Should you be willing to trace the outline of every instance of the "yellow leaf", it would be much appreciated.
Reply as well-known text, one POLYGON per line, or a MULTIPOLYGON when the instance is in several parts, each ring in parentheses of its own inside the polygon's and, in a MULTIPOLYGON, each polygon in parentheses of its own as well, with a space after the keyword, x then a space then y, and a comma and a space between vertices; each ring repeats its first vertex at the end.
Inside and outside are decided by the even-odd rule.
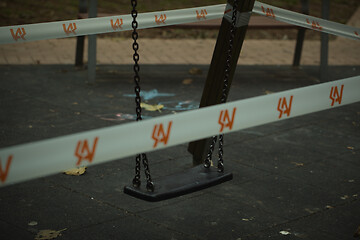
POLYGON ((190 74, 195 75, 201 75, 202 74, 202 70, 198 68, 194 68, 196 67, 192 68, 189 70, 189 72, 190 74))
POLYGON ((143 108, 148 111, 157 111, 161 112, 160 110, 165 106, 163 105, 152 105, 144 103, 141 103, 141 108, 143 108))
POLYGON ((305 165, 303 163, 293 162, 291 163, 298 167, 303 166, 305 165))
POLYGON ((182 84, 187 85, 191 84, 193 81, 193 79, 187 78, 189 79, 184 79, 182 82, 182 84))
POLYGON ((63 172, 66 173, 64 174, 69 175, 78 176, 84 174, 86 171, 86 167, 80 167, 76 168, 73 168, 63 172))
POLYGON ((47 230, 40 230, 35 237, 35 240, 45 240, 54 239, 58 237, 59 236, 61 236, 61 232, 65 231, 68 228, 63 228, 65 229, 59 230, 60 231, 45 229, 47 230))

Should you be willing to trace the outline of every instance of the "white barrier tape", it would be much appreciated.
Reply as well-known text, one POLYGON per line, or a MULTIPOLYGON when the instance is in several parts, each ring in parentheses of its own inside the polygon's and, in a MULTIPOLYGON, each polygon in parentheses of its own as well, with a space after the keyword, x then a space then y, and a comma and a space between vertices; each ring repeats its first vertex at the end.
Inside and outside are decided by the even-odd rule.
MULTIPOLYGON (((132 19, 131 15, 119 15, 121 16, 102 17, 86 19, 54 22, 24 25, 16 26, 0 27, 0 44, 5 44, 9 43, 34 41, 48 39, 72 37, 86 35, 132 30, 132 19)), ((138 24, 138 29, 150 28, 168 26, 177 24, 188 23, 207 20, 222 18, 224 14, 225 4, 217 5, 193 8, 146 13, 139 14, 137 18, 138 24)))
POLYGON ((82 165, 97 164, 134 155, 140 152, 148 152, 215 135, 243 129, 290 118, 327 109, 333 108, 360 101, 360 76, 281 92, 213 106, 162 117, 84 132, 67 136, 0 149, 0 186, 2 186, 56 173, 60 171, 82 165))
POLYGON ((331 34, 348 38, 356 40, 360 40, 360 28, 353 27, 346 25, 314 17, 307 15, 294 12, 276 7, 256 1, 254 5, 253 12, 267 17, 275 19, 279 21, 295 25, 314 30, 331 34))
MULTIPOLYGON (((132 19, 131 15, 119 15, 121 16, 103 17, 88 19, 63 21, 15 26, 0 27, 0 44, 16 43, 48 39, 72 37, 86 35, 114 32, 130 30, 132 29, 131 25, 132 19)), ((225 18, 231 21, 232 10, 230 5, 221 4, 219 5, 207 6, 203 7, 164 11, 139 14, 138 17, 139 29, 168 26, 173 25, 222 18, 225 10, 225 18)), ((253 12, 279 20, 288 23, 311 29, 354 39, 360 40, 360 28, 356 28, 349 26, 293 12, 255 1, 253 12)), ((237 21, 237 27, 247 25, 251 14, 249 11, 245 13, 239 13, 240 18, 237 21)))

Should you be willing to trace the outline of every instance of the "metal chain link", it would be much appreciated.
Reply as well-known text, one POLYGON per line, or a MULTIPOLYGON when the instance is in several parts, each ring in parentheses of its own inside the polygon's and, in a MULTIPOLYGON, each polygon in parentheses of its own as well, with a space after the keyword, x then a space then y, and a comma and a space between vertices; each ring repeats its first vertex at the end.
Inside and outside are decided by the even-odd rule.
POLYGON ((212 141, 209 148, 209 151, 206 158, 204 162, 204 166, 205 168, 209 168, 211 165, 212 154, 217 140, 217 136, 213 136, 212 141))
MULTIPOLYGON (((235 35, 236 27, 237 10, 238 4, 238 0, 234 0, 232 16, 232 22, 230 30, 229 47, 227 53, 227 54, 224 79, 222 92, 221 103, 226 103, 228 85, 231 66, 231 61, 233 48, 233 44, 235 35)), ((220 133, 219 140, 219 148, 218 153, 219 157, 218 161, 218 165, 217 167, 219 172, 223 172, 224 170, 223 153, 223 147, 224 135, 220 133)), ((212 154, 217 138, 216 136, 213 136, 212 142, 206 159, 205 160, 204 167, 208 168, 210 166, 211 162, 212 154)))
MULTIPOLYGON (((131 14, 133 18, 132 25, 133 30, 132 34, 133 44, 132 46, 134 51, 133 57, 134 63, 134 71, 135 93, 136 113, 136 117, 137 115, 136 121, 142 121, 141 111, 140 82, 139 70, 140 72, 140 67, 138 63, 139 59, 139 53, 138 55, 139 45, 137 42, 138 36, 137 30, 138 26, 137 17, 138 13, 136 9, 137 4, 137 0, 131 0, 132 9, 131 14)), ((154 185, 152 181, 147 157, 145 153, 143 153, 136 156, 135 176, 133 180, 133 186, 138 188, 141 184, 140 175, 140 161, 141 157, 144 166, 147 183, 146 187, 148 191, 154 191, 154 185)))

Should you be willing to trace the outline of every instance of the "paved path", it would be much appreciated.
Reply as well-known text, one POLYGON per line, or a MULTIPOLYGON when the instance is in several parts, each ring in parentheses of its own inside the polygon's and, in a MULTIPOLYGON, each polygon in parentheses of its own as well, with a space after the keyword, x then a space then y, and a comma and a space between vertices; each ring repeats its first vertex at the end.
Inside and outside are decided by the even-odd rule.
MULTIPOLYGON (((84 176, 68 176, 61 173, 6 187, 0 189, 0 239, 32 239, 44 230, 63 230, 62 236, 55 239, 140 239, 215 240, 219 239, 250 240, 283 239, 330 240, 351 239, 360 222, 359 154, 360 144, 360 102, 350 105, 240 131, 226 135, 224 148, 225 168, 234 174, 234 180, 202 191, 158 203, 148 203, 129 196, 122 192, 124 186, 130 184, 134 171, 134 156, 90 167, 84 176)), ((99 66, 97 85, 85 85, 86 69, 76 69, 70 65, 1 65, 0 70, 0 110, 0 148, 13 145, 124 123, 124 117, 135 113, 133 99, 125 96, 133 91, 131 65, 99 66)), ((181 102, 197 105, 209 65, 144 65, 143 69, 142 88, 144 92, 155 89, 162 93, 172 93, 176 96, 157 97, 148 101, 153 104, 163 102, 167 108, 160 113, 143 111, 147 117, 172 114, 174 106, 181 102), (202 73, 198 75, 189 75, 189 69, 194 67, 200 69, 202 73), (183 79, 192 78, 191 84, 183 84, 183 79)), ((318 66, 300 68, 293 69, 286 66, 238 66, 229 97, 229 101, 315 84, 318 66)), ((181 145, 149 153, 150 168, 154 179, 191 168, 191 157, 187 152, 187 144, 181 145)), ((341 66, 329 68, 329 75, 336 78, 360 74, 359 68, 341 66)), ((118 144, 130 136, 119 136, 118 144)), ((3 169, 5 156, 0 156, 3 169)))
MULTIPOLYGON (((216 39, 205 39, 201 40, 187 39, 139 39, 140 46, 141 64, 210 64, 213 51, 216 39)), ((0 45, 0 64, 74 64, 76 39, 74 38, 58 39, 17 44, 0 45)), ((239 62, 240 65, 291 65, 292 63, 295 46, 295 40, 245 40, 239 62)), ((121 38, 98 38, 97 59, 98 64, 128 64, 132 63, 132 40, 121 38)), ((359 65, 360 59, 360 41, 350 40, 339 37, 336 40, 330 41, 329 50, 329 65, 359 65)), ((305 41, 301 63, 301 65, 320 65, 320 41, 305 41)), ((360 7, 348 22, 349 25, 360 27, 360 7)), ((87 56, 85 52, 85 60, 87 56)))

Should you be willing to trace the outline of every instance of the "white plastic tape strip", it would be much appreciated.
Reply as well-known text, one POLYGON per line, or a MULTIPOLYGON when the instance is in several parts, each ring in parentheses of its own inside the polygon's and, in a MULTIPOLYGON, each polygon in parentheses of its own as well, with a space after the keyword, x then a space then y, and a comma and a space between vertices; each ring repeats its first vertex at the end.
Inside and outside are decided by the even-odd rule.
POLYGON ((47 140, 0 149, 0 186, 2 186, 56 173, 76 166, 91 165, 97 164, 134 155, 140 152, 148 152, 215 135, 222 133, 226 133, 294 117, 323 110, 333 108, 360 101, 360 76, 325 83, 237 101, 147 120, 94 130, 47 140))
MULTIPOLYGON (((119 15, 121 16, 103 17, 89 19, 62 21, 45 23, 0 27, 0 44, 17 43, 40 40, 81 36, 87 35, 132 30, 131 24, 132 20, 131 15, 119 15)), ((232 13, 230 5, 221 4, 219 5, 207 6, 203 7, 164 11, 160 12, 143 13, 138 15, 139 29, 159 27, 222 18, 225 10, 225 18, 231 21, 231 17, 232 13)), ((360 29, 345 25, 293 12, 255 1, 253 12, 276 19, 277 20, 304 27, 311 29, 354 39, 360 40, 360 29)), ((237 27, 247 25, 251 12, 239 13, 240 17, 237 22, 237 27)))
MULTIPOLYGON (((63 21, 45 23, 22 25, 16 26, 0 27, 0 44, 15 43, 48 39, 72 37, 78 36, 114 32, 130 30, 132 29, 132 19, 131 15, 119 15, 121 16, 102 17, 87 19, 63 21)), ((146 13, 139 14, 137 18, 139 30, 140 29, 159 27, 214 19, 222 18, 224 14, 226 4, 217 5, 193 8, 146 13)))
POLYGON ((256 1, 252 12, 275 19, 279 21, 295 25, 314 30, 331 34, 348 38, 358 40, 360 40, 360 28, 353 27, 346 25, 314 17, 307 15, 294 12, 276 7, 256 1))

